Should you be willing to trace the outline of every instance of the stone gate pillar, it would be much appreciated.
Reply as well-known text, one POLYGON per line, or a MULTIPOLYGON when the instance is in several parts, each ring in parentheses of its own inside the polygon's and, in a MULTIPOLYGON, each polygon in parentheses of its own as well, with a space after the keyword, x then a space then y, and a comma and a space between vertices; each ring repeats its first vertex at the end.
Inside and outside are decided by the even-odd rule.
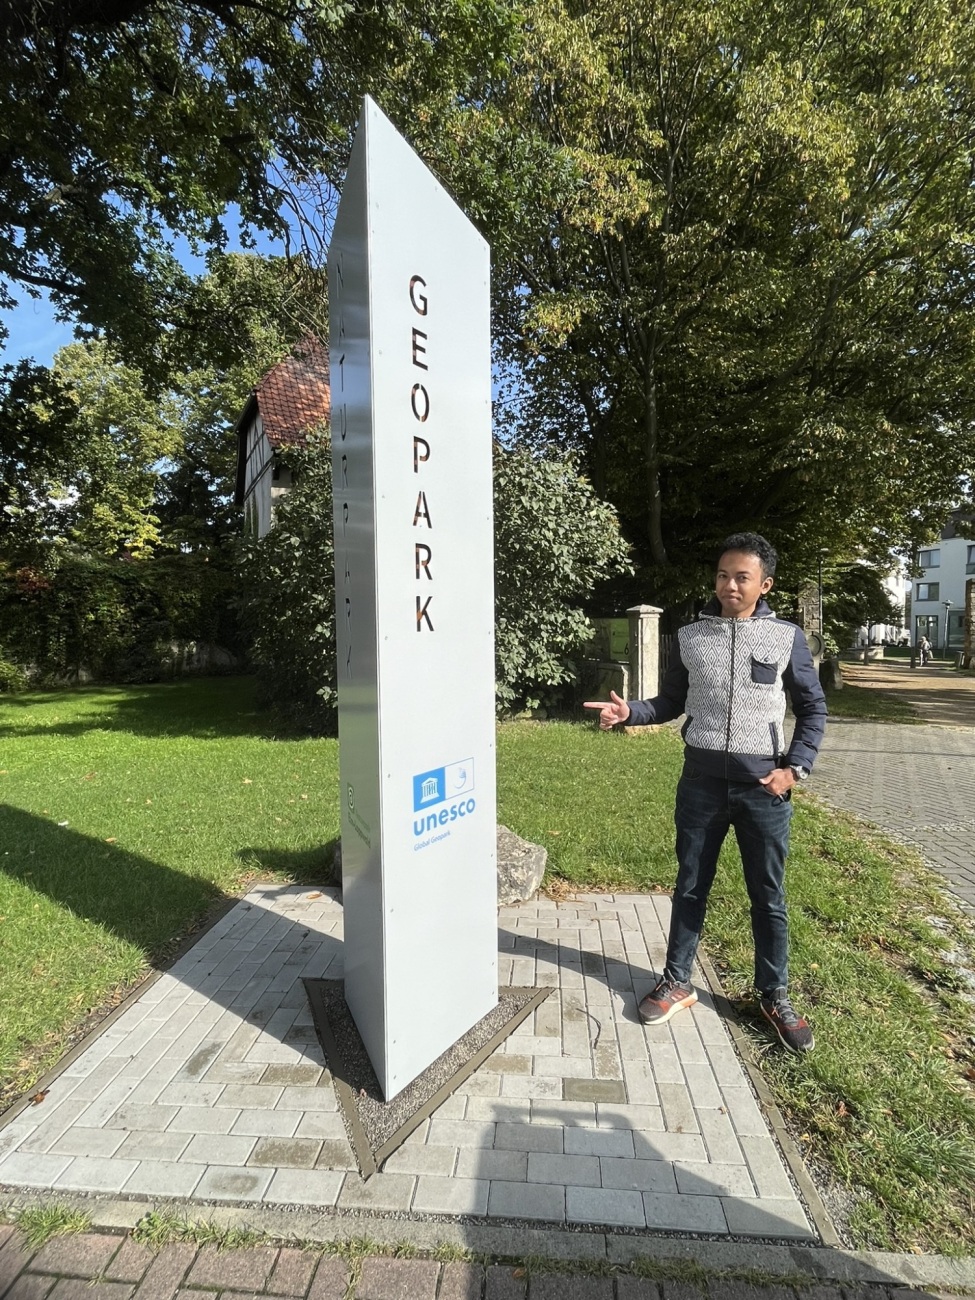
POLYGON ((662 608, 647 605, 637 605, 628 609, 630 660, 630 685, 631 699, 646 699, 655 696, 659 692, 660 674, 660 651, 659 622, 662 608))

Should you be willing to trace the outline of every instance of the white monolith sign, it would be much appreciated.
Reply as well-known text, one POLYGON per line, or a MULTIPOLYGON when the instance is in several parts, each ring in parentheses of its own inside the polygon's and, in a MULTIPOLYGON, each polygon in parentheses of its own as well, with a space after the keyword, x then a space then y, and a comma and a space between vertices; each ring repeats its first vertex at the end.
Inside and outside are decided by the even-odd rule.
POLYGON ((330 346, 346 999, 387 1100, 399 1092, 497 1004, 492 472, 488 245, 372 101, 366 97, 329 251, 330 346))

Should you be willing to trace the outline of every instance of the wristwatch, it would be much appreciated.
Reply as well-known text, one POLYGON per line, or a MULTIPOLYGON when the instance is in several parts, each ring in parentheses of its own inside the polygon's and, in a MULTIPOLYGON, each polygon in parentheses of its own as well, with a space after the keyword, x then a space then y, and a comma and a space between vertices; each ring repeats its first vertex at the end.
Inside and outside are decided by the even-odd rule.
POLYGON ((790 769, 797 781, 805 781, 810 776, 810 770, 800 765, 790 765, 790 769))

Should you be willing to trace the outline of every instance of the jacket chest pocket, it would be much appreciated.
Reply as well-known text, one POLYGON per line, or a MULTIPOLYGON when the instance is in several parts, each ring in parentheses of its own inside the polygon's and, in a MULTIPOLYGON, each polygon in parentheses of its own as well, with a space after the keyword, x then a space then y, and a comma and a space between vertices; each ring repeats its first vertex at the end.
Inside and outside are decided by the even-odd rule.
POLYGON ((771 685, 775 684, 778 676, 778 666, 776 662, 765 662, 753 656, 751 660, 751 679, 754 683, 771 685))

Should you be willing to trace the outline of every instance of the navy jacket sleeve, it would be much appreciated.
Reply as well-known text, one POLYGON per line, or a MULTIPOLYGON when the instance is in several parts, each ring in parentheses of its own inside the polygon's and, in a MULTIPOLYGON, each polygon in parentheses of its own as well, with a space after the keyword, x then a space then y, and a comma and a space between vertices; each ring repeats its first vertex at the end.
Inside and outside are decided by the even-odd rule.
POLYGON ((625 725, 639 726, 665 723, 681 716, 684 711, 688 689, 688 672, 679 655, 679 647, 675 645, 672 661, 665 674, 660 693, 654 698, 643 701, 629 700, 630 716, 625 725))
POLYGON ((783 675, 783 684, 791 700, 796 723, 784 766, 799 765, 811 770, 824 735, 827 712, 826 699, 804 635, 797 627, 790 661, 783 675))

